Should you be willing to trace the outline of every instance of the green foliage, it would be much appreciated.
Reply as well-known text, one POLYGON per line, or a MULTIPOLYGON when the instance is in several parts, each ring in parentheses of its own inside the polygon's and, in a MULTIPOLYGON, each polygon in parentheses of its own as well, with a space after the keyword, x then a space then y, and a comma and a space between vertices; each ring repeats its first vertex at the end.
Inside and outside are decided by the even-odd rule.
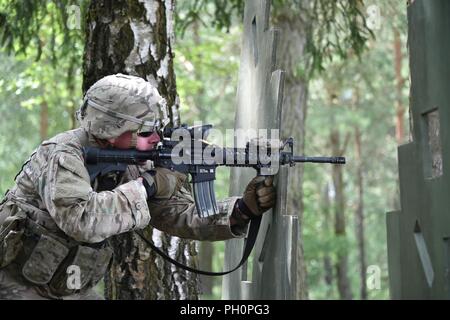
POLYGON ((0 52, 0 65, 3 71, 1 79, 0 94, 0 111, 3 115, 1 119, 0 134, 2 141, 0 149, 0 170, 2 178, 0 182, 0 192, 2 193, 12 186, 14 177, 31 152, 45 137, 40 137, 41 123, 41 107, 46 104, 48 111, 47 137, 75 126, 73 114, 81 98, 81 58, 83 50, 81 39, 81 30, 69 30, 63 25, 61 20, 66 12, 62 6, 64 2, 30 1, 0 1, 0 11, 1 19, 0 38, 4 47, 0 52))
MULTIPOLYGON (((381 25, 381 29, 375 31, 376 39, 369 42, 368 50, 362 54, 360 59, 351 58, 344 61, 339 58, 328 64, 327 71, 312 81, 310 88, 309 111, 306 132, 306 154, 328 154, 331 150, 328 137, 331 129, 339 129, 342 141, 348 134, 349 142, 344 154, 347 158, 347 163, 344 169, 347 229, 346 247, 349 254, 349 273, 353 294, 358 298, 360 282, 357 243, 355 232, 355 213, 358 199, 357 180, 357 164, 354 134, 357 127, 362 135, 362 158, 364 189, 365 244, 367 266, 375 265, 381 269, 381 290, 368 290, 369 299, 385 299, 389 297, 389 289, 387 263, 385 213, 398 208, 397 163, 397 143, 395 137, 395 112, 396 86, 393 45, 393 29, 406 20, 406 8, 398 3, 396 16, 391 9, 390 4, 380 5, 384 21, 381 25)), ((327 210, 324 206, 324 189, 331 184, 331 170, 324 170, 315 166, 305 166, 304 187, 305 191, 304 232, 305 253, 308 271, 308 279, 311 298, 338 298, 335 281, 330 289, 326 284, 323 258, 328 257, 335 263, 337 254, 342 248, 342 242, 334 238, 334 212, 332 207, 327 210)), ((406 43, 405 26, 399 29, 402 37, 403 50, 406 51, 406 43)), ((407 106, 408 86, 404 87, 402 104, 407 106)), ((403 57, 403 76, 408 75, 407 58, 403 57)), ((332 190, 328 192, 332 202, 334 194, 332 190)))
POLYGON ((25 160, 31 150, 30 146, 35 147, 39 143, 35 138, 35 133, 32 129, 38 117, 36 113, 23 108, 16 108, 21 99, 27 98, 31 96, 30 90, 23 90, 21 85, 25 79, 17 79, 16 74, 21 72, 27 67, 25 62, 16 62, 11 58, 2 55, 0 61, 0 66, 2 70, 2 77, 0 81, 0 110, 1 114, 0 121, 0 191, 2 195, 6 190, 12 186, 12 180, 23 160, 25 160), (17 136, 18 132, 24 141, 19 141, 17 136), (14 145, 9 144, 11 141, 15 141, 14 145))
POLYGON ((313 1, 311 8, 305 8, 310 20, 314 21, 314 25, 311 29, 311 34, 308 40, 308 44, 307 51, 312 55, 312 71, 326 71, 324 66, 326 61, 332 61, 335 56, 345 59, 352 55, 360 56, 366 47, 366 43, 373 35, 372 31, 367 27, 365 13, 360 10, 364 8, 363 1, 359 0, 327 0, 323 1, 313 1))
POLYGON ((243 17, 245 1, 243 0, 195 0, 193 1, 189 1, 179 2, 176 14, 177 28, 179 34, 183 35, 188 27, 194 23, 200 22, 204 27, 210 25, 219 30, 225 30, 229 32, 235 17, 243 17))
MULTIPOLYGON (((360 9, 365 7, 362 0, 288 0, 274 0, 272 4, 275 17, 280 11, 284 11, 283 18, 287 18, 286 13, 287 11, 290 19, 303 19, 314 22, 308 25, 307 36, 307 52, 311 58, 311 72, 321 72, 325 70, 325 63, 332 60, 335 56, 346 58, 351 54, 361 55, 366 46, 367 41, 373 36, 372 31, 367 27, 365 15, 360 9)), ((236 19, 242 20, 245 4, 243 0, 233 0, 229 1, 219 0, 197 0, 180 3, 177 14, 177 27, 180 34, 184 34, 188 26, 194 23, 200 23, 205 26, 210 25, 216 29, 229 31, 236 19)))
POLYGON ((87 0, 82 0, 75 2, 71 0, 54 0, 50 1, 44 0, 0 0, 0 47, 3 47, 7 53, 22 54, 26 54, 33 50, 33 55, 36 60, 40 59, 44 50, 48 49, 51 62, 55 65, 62 59, 70 57, 72 61, 75 60, 80 61, 81 57, 80 51, 74 49, 75 44, 83 42, 84 29, 84 25, 82 21, 88 2, 87 0), (69 13, 76 13, 71 11, 74 7, 79 8, 80 18, 79 29, 75 28, 72 30, 68 24, 73 17, 69 16, 69 13))
POLYGON ((67 66, 65 61, 60 61, 61 69, 54 69, 49 61, 44 59, 39 62, 17 57, 9 57, 0 51, 0 67, 2 71, 2 76, 0 82, 0 112, 2 116, 0 120, 0 170, 1 174, 0 185, 0 194, 4 192, 13 185, 13 179, 16 174, 33 149, 41 142, 40 129, 41 105, 46 104, 48 108, 48 137, 72 127, 73 113, 81 98, 81 76, 80 72, 74 72, 70 85, 65 81, 67 66))

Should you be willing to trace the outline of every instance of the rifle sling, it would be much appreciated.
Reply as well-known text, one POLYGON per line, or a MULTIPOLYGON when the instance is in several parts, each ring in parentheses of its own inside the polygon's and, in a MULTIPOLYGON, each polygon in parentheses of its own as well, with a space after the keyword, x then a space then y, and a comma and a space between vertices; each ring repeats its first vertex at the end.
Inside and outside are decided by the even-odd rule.
POLYGON ((247 240, 246 238, 245 245, 243 255, 240 262, 236 267, 229 271, 217 272, 205 271, 192 268, 181 263, 173 259, 154 245, 150 240, 146 238, 140 230, 135 230, 136 234, 150 247, 157 253, 162 257, 171 263, 178 267, 191 272, 203 275, 210 276, 222 276, 230 273, 236 270, 244 264, 247 260, 255 244, 259 229, 261 221, 261 217, 251 220, 247 240))

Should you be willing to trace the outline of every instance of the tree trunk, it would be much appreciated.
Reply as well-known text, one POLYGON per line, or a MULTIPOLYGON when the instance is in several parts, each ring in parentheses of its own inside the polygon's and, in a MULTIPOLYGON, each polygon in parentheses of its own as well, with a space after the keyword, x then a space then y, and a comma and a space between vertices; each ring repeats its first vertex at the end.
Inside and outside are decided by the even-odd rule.
MULTIPOLYGON (((332 227, 330 224, 331 219, 330 216, 330 207, 331 209, 330 200, 330 187, 328 183, 327 183, 324 189, 323 196, 323 201, 321 207, 323 212, 322 233, 326 235, 332 234, 332 227)), ((332 298, 333 292, 333 270, 332 261, 329 250, 329 246, 327 246, 323 259, 324 273, 324 280, 327 287, 326 292, 326 298, 328 299, 332 298)))
MULTIPOLYGON (((348 276, 348 257, 346 239, 345 203, 343 173, 343 166, 334 165, 336 166, 332 166, 332 174, 335 193, 335 202, 334 206, 335 212, 335 231, 336 241, 338 241, 339 245, 337 256, 336 269, 337 282, 338 286, 338 291, 341 299, 352 299, 352 296, 350 284, 348 276)), ((346 143, 344 143, 344 147, 341 147, 340 138, 340 131, 333 129, 330 135, 330 143, 332 147, 332 153, 334 156, 338 156, 342 155, 345 148, 346 143)))
MULTIPOLYGON (((212 260, 214 252, 214 248, 211 242, 205 241, 201 241, 199 244, 199 264, 201 270, 213 270, 213 262, 212 260)), ((213 282, 215 278, 210 276, 204 276, 200 275, 201 292, 202 294, 208 296, 212 295, 214 282, 213 282)))
POLYGON ((40 116, 40 135, 41 141, 44 141, 48 136, 48 104, 46 100, 45 100, 41 103, 40 116))
POLYGON ((403 104, 403 98, 402 90, 404 86, 404 79, 401 72, 402 68, 402 62, 403 58, 402 54, 400 34, 399 34, 398 30, 394 30, 394 46, 395 66, 396 88, 396 103, 395 107, 396 111, 396 139, 398 145, 402 144, 404 140, 404 120, 405 108, 403 104))
MULTIPOLYGON (((309 67, 305 58, 307 35, 309 28, 309 22, 307 16, 298 12, 292 10, 289 4, 282 8, 274 11, 274 23, 280 31, 280 38, 278 42, 278 49, 277 58, 279 67, 286 71, 286 75, 284 87, 284 95, 282 121, 282 129, 280 135, 282 138, 295 137, 296 144, 294 151, 295 154, 304 154, 305 138, 305 123, 307 112, 308 82, 310 80, 307 78, 309 67)), ((308 299, 307 275, 306 264, 304 258, 303 240, 302 236, 303 220, 303 188, 302 181, 304 171, 302 164, 291 168, 289 181, 287 207, 287 212, 294 212, 298 214, 299 228, 299 238, 297 264, 297 278, 298 284, 297 299, 308 299)))
POLYGON ((361 133, 358 127, 355 127, 355 144, 356 154, 357 176, 358 202, 356 212, 356 236, 358 245, 359 253, 360 275, 360 297, 363 301, 367 299, 366 272, 365 244, 364 233, 364 203, 363 199, 364 195, 363 172, 362 158, 361 147, 361 133))
MULTIPOLYGON (((178 101, 173 63, 172 45, 173 41, 173 19, 174 5, 173 0, 120 0, 116 1, 100 0, 93 0, 90 5, 87 19, 83 77, 83 90, 85 91, 96 81, 106 75, 121 73, 139 76, 156 86, 163 97, 167 99, 169 105, 173 107, 169 110, 173 126, 179 124, 178 101)), ((115 253, 115 258, 105 278, 105 295, 107 299, 198 299, 197 275, 178 269, 149 249, 132 231, 131 232, 111 238, 115 253)), ((194 242, 172 237, 148 226, 145 231, 147 238, 152 239, 155 245, 180 262, 195 267, 196 248, 194 242)))
POLYGON ((72 59, 69 66, 67 76, 67 87, 70 99, 69 98, 70 104, 68 107, 68 112, 70 116, 71 123, 70 125, 70 129, 75 129, 77 126, 76 111, 77 107, 79 107, 75 101, 74 100, 76 96, 75 93, 78 88, 75 87, 76 67, 76 63, 75 59, 72 59))

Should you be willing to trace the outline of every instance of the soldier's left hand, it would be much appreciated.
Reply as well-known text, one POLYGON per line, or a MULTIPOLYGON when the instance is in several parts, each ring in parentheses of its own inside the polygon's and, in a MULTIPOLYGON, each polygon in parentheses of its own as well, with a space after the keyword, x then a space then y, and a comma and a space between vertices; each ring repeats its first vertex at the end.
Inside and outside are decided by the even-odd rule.
POLYGON ((244 192, 242 200, 245 205, 240 207, 242 213, 250 218, 255 216, 259 216, 275 206, 276 194, 276 190, 273 184, 273 176, 264 177, 258 176, 251 180, 247 186, 244 192))

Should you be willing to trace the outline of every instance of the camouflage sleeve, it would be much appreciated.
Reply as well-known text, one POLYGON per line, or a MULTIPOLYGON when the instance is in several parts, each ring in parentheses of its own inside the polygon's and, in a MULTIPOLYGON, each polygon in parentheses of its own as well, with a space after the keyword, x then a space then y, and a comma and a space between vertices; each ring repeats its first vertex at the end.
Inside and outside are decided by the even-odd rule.
POLYGON ((167 200, 154 200, 148 201, 151 217, 150 224, 160 230, 172 235, 184 238, 199 240, 217 241, 244 237, 247 231, 247 225, 237 225, 230 226, 230 216, 233 210, 238 197, 229 198, 218 202, 218 215, 206 218, 200 218, 197 213, 193 197, 189 191, 183 187, 180 191, 171 198, 167 200))
POLYGON ((50 159, 47 171, 42 174, 39 180, 39 192, 49 213, 61 229, 68 235, 79 241, 95 243, 103 240, 113 235, 119 234, 137 228, 144 228, 150 222, 150 215, 146 200, 147 196, 145 189, 140 182, 134 180, 123 184, 111 191, 96 192, 91 188, 89 176, 82 159, 76 154, 69 152, 58 152, 50 159))

